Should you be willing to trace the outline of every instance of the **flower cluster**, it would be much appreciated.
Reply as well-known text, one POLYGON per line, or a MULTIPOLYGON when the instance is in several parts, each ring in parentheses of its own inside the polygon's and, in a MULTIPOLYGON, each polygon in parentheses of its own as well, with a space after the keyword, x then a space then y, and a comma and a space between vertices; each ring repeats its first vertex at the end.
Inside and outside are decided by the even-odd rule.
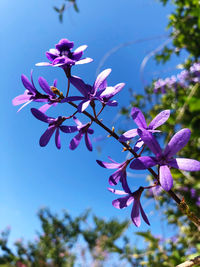
MULTIPOLYGON (((77 133, 71 140, 69 146, 70 150, 75 150, 84 136, 86 148, 92 152, 92 143, 89 136, 95 132, 91 127, 94 122, 106 130, 112 136, 122 144, 133 156, 119 163, 109 157, 110 162, 96 160, 100 166, 107 169, 117 169, 114 173, 109 176, 109 185, 114 186, 121 184, 123 190, 108 188, 110 192, 123 196, 111 202, 115 208, 122 209, 133 203, 131 214, 131 219, 137 227, 141 225, 140 214, 145 222, 149 225, 149 221, 141 205, 141 197, 144 190, 161 190, 170 191, 173 185, 173 179, 170 170, 172 168, 180 169, 186 171, 200 171, 200 162, 194 159, 180 158, 174 158, 175 154, 187 144, 190 138, 191 133, 189 129, 183 129, 176 133, 171 139, 163 151, 153 134, 162 132, 156 128, 163 125, 168 119, 170 115, 170 110, 165 110, 161 112, 148 124, 141 110, 134 106, 131 111, 131 116, 137 127, 127 131, 120 136, 103 124, 99 117, 105 107, 115 107, 118 103, 112 98, 121 91, 125 85, 124 83, 119 83, 113 86, 108 86, 107 79, 111 72, 111 69, 103 70, 97 77, 93 84, 88 84, 81 78, 71 74, 71 70, 74 65, 92 62, 91 58, 82 58, 83 52, 88 46, 82 45, 74 51, 71 50, 75 44, 67 39, 61 39, 54 48, 45 53, 50 62, 46 62, 35 64, 38 66, 46 66, 59 67, 64 70, 68 81, 67 92, 65 96, 57 87, 57 81, 56 79, 51 87, 43 77, 39 77, 38 82, 42 92, 37 89, 33 81, 32 71, 30 80, 24 75, 20 76, 26 91, 13 99, 13 105, 19 105, 23 104, 19 110, 28 104, 34 102, 42 103, 39 109, 31 108, 31 112, 35 118, 47 124, 47 128, 40 138, 39 143, 42 147, 46 146, 55 132, 55 145, 59 150, 61 147, 61 133, 77 133), (141 170, 148 169, 155 178, 154 184, 149 186, 141 186, 132 192, 128 183, 127 172, 128 166, 133 170, 141 170), (45 114, 50 107, 55 107, 59 104, 69 104, 75 108, 75 112, 69 116, 61 115, 55 117, 51 117, 45 114), (80 113, 84 114, 90 120, 83 124, 76 116, 80 113), (152 156, 142 156, 145 146, 149 148, 154 155, 152 156), (70 96, 70 85, 77 89, 77 94, 70 96), (129 139, 137 138, 133 147, 129 145, 129 139), (73 124, 65 123, 71 119, 73 120, 73 124), (159 169, 156 173, 155 165, 159 169), (140 150, 139 154, 136 153, 140 150)), ((198 63, 190 68, 190 73, 186 71, 179 75, 179 83, 187 80, 191 74, 197 79, 200 75, 200 66, 198 63)), ((157 82, 157 90, 161 87, 164 93, 164 86, 173 87, 178 78, 174 77, 164 82, 161 80, 157 82)))
POLYGON ((160 93, 164 94, 168 91, 166 90, 172 90, 176 91, 179 88, 187 88, 189 84, 194 83, 200 83, 200 63, 195 62, 197 63, 192 64, 188 70, 184 70, 179 73, 178 75, 174 76, 174 75, 169 78, 164 79, 159 79, 155 82, 154 83, 154 93, 160 93))

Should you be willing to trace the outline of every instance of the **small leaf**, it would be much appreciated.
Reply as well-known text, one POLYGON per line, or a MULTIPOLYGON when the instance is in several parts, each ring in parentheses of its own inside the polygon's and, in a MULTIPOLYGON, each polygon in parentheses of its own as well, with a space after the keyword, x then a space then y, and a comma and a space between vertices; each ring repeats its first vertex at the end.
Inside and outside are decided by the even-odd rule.
POLYGON ((60 12, 59 8, 55 7, 52 8, 57 12, 60 13, 60 12))
POLYGON ((76 3, 74 3, 74 8, 76 12, 80 12, 79 11, 78 7, 76 3))

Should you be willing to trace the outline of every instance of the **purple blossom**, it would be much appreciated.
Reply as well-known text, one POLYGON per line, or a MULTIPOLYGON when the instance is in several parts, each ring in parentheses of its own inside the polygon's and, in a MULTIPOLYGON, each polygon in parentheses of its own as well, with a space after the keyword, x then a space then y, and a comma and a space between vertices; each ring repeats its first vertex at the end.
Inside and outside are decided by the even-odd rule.
POLYGON ((76 87, 83 96, 74 96, 66 98, 63 102, 70 101, 74 101, 81 100, 80 104, 78 106, 78 112, 82 112, 88 107, 91 102, 95 100, 99 100, 102 104, 112 106, 116 106, 117 104, 116 100, 111 100, 112 97, 122 90, 122 89, 125 85, 124 83, 120 83, 112 87, 108 87, 107 84, 106 79, 110 73, 112 69, 106 69, 99 74, 94 83, 93 86, 84 83, 84 81, 80 78, 76 76, 73 76, 69 78, 70 82, 76 87))
POLYGON ((197 200, 196 205, 200 207, 200 197, 198 197, 197 200))
POLYGON ((72 42, 67 39, 61 39, 58 44, 56 44, 55 48, 51 49, 47 52, 46 51, 46 56, 49 60, 51 62, 44 62, 38 63, 35 65, 40 66, 48 66, 61 67, 65 70, 69 69, 73 65, 84 64, 93 61, 91 58, 85 58, 81 59, 83 52, 87 47, 87 45, 83 45, 79 47, 74 51, 70 51, 74 46, 74 42, 72 42))
POLYGON ((127 176, 126 169, 130 162, 130 160, 127 160, 121 163, 118 163, 109 157, 111 163, 104 162, 99 160, 97 160, 97 163, 102 167, 109 169, 117 169, 109 178, 109 184, 112 186, 117 185, 119 181, 122 183, 123 189, 124 187, 127 191, 128 189, 127 180, 127 176))
POLYGON ((160 89, 161 93, 166 93, 166 92, 168 88, 171 89, 177 90, 178 87, 184 88, 189 86, 189 83, 193 82, 195 83, 199 83, 200 81, 200 63, 198 62, 194 62, 189 69, 190 70, 184 70, 175 76, 170 76, 172 77, 164 79, 159 79, 155 82, 154 83, 154 93, 158 93, 160 89))
POLYGON ((57 148, 60 149, 61 147, 60 137, 60 133, 59 130, 60 130, 65 133, 71 133, 77 131, 77 127, 75 126, 63 126, 62 124, 65 120, 67 118, 59 116, 60 117, 56 118, 48 117, 48 116, 39 110, 32 108, 31 111, 34 116, 38 119, 49 124, 48 128, 47 129, 43 134, 41 137, 39 142, 42 147, 46 146, 51 138, 51 137, 56 130, 55 137, 55 143, 57 148))
POLYGON ((141 213, 143 220, 149 225, 150 225, 149 221, 144 211, 140 202, 140 198, 142 193, 144 189, 143 187, 140 187, 137 191, 133 192, 132 193, 129 187, 125 190, 124 188, 124 191, 120 190, 116 190, 111 188, 108 188, 109 191, 115 194, 121 195, 125 195, 125 196, 114 200, 112 203, 112 205, 116 208, 121 209, 125 208, 131 204, 133 201, 133 205, 131 213, 131 218, 136 227, 139 227, 141 223, 140 217, 140 213, 141 213))
MULTIPOLYGON (((47 82, 43 77, 39 77, 38 81, 40 86, 42 89, 46 94, 43 94, 38 91, 35 86, 33 81, 32 74, 32 70, 31 73, 31 83, 25 75, 22 75, 21 78, 23 84, 26 89, 24 93, 25 94, 20 95, 16 97, 12 100, 13 105, 18 105, 23 104, 21 107, 18 111, 19 111, 24 107, 33 101, 38 102, 49 103, 44 105, 39 109, 42 111, 46 111, 51 105, 56 104, 59 100, 56 95, 51 89, 47 82)), ((56 87, 57 81, 55 80, 52 87, 56 87)))
POLYGON ((160 79, 158 79, 158 80, 154 82, 154 93, 158 93, 159 90, 161 90, 161 93, 166 93, 166 87, 165 89, 166 85, 166 82, 164 80, 160 79))
POLYGON ((79 144, 83 136, 85 136, 85 142, 86 146, 90 152, 91 150, 92 152, 92 145, 90 140, 88 134, 92 134, 94 133, 93 129, 89 128, 91 124, 92 123, 83 124, 74 116, 73 118, 75 122, 78 125, 76 126, 77 130, 76 131, 80 132, 71 140, 69 148, 72 150, 75 150, 79 144))
MULTIPOLYGON (((165 110, 161 112, 150 122, 149 126, 148 127, 144 116, 142 112, 139 108, 135 107, 133 107, 131 111, 131 114, 132 118, 136 124, 137 124, 138 128, 133 129, 126 132, 119 137, 119 141, 123 141, 123 142, 131 139, 137 136, 138 134, 138 129, 145 129, 150 132, 154 133, 155 132, 159 132, 158 130, 154 130, 163 124, 167 121, 170 115, 170 110, 165 110)), ((140 137, 136 144, 135 151, 137 151, 143 144, 143 142, 140 137)))
POLYGON ((160 146, 154 136, 148 131, 144 129, 139 129, 138 132, 139 135, 144 142, 155 155, 155 157, 144 156, 136 159, 131 163, 130 167, 133 169, 141 170, 149 168, 159 164, 159 179, 160 183, 164 190, 168 191, 172 188, 173 184, 173 179, 170 171, 170 167, 187 171, 200 171, 200 162, 196 160, 185 158, 173 158, 173 156, 187 144, 189 140, 191 133, 190 129, 185 128, 176 133, 171 139, 164 150, 163 152, 160 147, 160 146))

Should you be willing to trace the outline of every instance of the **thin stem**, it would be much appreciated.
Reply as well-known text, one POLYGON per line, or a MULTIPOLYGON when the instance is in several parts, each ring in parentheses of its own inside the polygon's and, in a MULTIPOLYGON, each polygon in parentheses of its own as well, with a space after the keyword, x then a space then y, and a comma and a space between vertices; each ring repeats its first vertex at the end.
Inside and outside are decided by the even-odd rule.
POLYGON ((72 118, 76 113, 77 115, 78 111, 75 111, 73 114, 67 117, 65 117, 66 120, 72 118))
POLYGON ((69 78, 71 75, 71 68, 70 67, 66 69, 64 69, 66 75, 68 79, 67 91, 66 96, 67 98, 69 94, 70 85, 70 81, 69 78))
POLYGON ((105 104, 102 104, 102 106, 100 110, 97 115, 97 118, 99 116, 105 107, 105 104))

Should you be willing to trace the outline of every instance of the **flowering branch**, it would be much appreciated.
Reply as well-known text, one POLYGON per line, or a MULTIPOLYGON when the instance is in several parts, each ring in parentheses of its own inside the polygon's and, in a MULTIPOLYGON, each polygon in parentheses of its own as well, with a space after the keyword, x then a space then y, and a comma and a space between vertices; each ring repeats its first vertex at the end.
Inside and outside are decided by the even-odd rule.
POLYGON ((63 69, 68 80, 66 98, 57 87, 57 81, 50 87, 45 79, 41 76, 38 80, 40 86, 45 94, 41 94, 35 87, 31 74, 31 83, 25 75, 22 75, 22 81, 26 90, 24 94, 17 97, 12 101, 14 105, 25 103, 21 108, 33 101, 46 103, 38 110, 32 107, 31 111, 34 116, 41 121, 48 123, 48 127, 41 137, 40 142, 40 146, 46 146, 55 131, 55 141, 57 149, 61 149, 60 135, 60 131, 68 134, 78 132, 71 141, 69 147, 72 150, 76 149, 84 135, 86 147, 92 152, 92 144, 89 138, 89 134, 95 133, 90 127, 94 122, 106 131, 114 138, 123 145, 125 151, 129 151, 133 157, 121 163, 116 162, 110 158, 110 163, 97 160, 97 163, 102 167, 109 169, 117 169, 109 178, 109 185, 114 186, 120 182, 122 186, 123 190, 116 190, 112 188, 108 188, 109 191, 115 194, 124 196, 112 201, 113 206, 119 209, 123 209, 133 203, 131 215, 132 221, 137 227, 140 226, 140 212, 144 221, 148 224, 150 224, 141 204, 140 199, 144 190, 152 189, 154 187, 162 187, 178 205, 181 211, 198 227, 200 227, 200 219, 195 216, 189 209, 185 201, 180 199, 172 190, 173 184, 173 179, 170 171, 170 167, 187 171, 200 171, 200 162, 196 160, 184 158, 174 158, 175 154, 187 144, 190 138, 191 132, 189 129, 183 129, 176 133, 171 139, 163 151, 153 134, 160 131, 156 129, 165 123, 168 119, 170 115, 170 110, 165 110, 161 112, 147 125, 145 118, 141 110, 134 106, 131 111, 131 115, 138 128, 130 130, 119 136, 115 133, 114 128, 111 131, 98 117, 107 105, 111 107, 117 106, 117 101, 111 99, 125 87, 125 83, 120 83, 114 86, 108 86, 107 79, 112 69, 107 69, 101 72, 97 77, 93 85, 86 84, 80 77, 70 75, 72 66, 91 62, 92 58, 85 58, 81 59, 83 52, 88 46, 82 45, 74 51, 72 51, 74 43, 66 39, 62 39, 57 45, 55 49, 51 49, 45 54, 50 62, 44 62, 36 64, 39 66, 50 66, 59 67, 63 69), (127 178, 126 169, 129 165, 132 170, 148 170, 156 180, 153 186, 139 187, 137 191, 132 192, 128 185, 127 178), (67 103, 74 107, 76 111, 68 117, 60 116, 56 118, 48 117, 45 113, 51 106, 55 106, 61 103, 67 103), (75 116, 78 112, 87 116, 91 121, 83 125, 75 116), (70 88, 71 83, 81 94, 81 96, 69 96, 70 88), (154 156, 142 156, 145 145, 153 152, 154 156), (63 125, 64 122, 72 117, 77 126, 69 126, 63 125), (140 136, 134 147, 130 147, 128 140, 140 136), (101 107, 98 113, 96 110, 96 106, 95 102, 101 102, 101 107), (93 116, 85 110, 90 106, 92 108, 93 116), (158 165, 158 174, 151 168, 158 165), (73 102, 80 101, 78 105, 73 102), (139 154, 136 152, 140 150, 139 154))

